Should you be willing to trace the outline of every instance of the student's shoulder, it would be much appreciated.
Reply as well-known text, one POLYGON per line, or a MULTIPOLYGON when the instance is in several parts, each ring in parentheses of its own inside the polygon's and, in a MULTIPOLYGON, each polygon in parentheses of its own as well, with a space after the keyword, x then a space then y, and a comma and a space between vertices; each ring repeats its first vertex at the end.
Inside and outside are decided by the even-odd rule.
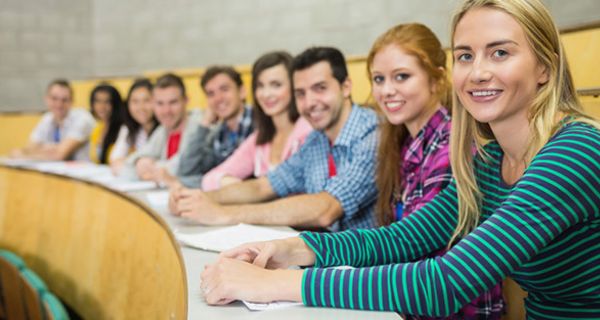
POLYGON ((43 113, 38 123, 41 125, 45 124, 49 124, 51 123, 53 119, 53 114, 49 111, 47 111, 43 113))
POLYGON ((589 147, 599 150, 600 146, 600 128, 590 123, 578 121, 574 121, 564 125, 548 142, 547 146, 558 145, 567 146, 579 149, 589 147))
POLYGON ((377 115, 375 111, 369 107, 365 107, 357 105, 353 107, 353 111, 354 115, 351 120, 352 131, 350 130, 355 139, 361 140, 367 138, 376 137, 376 133, 379 127, 379 120, 377 115))
POLYGON ((312 130, 307 136, 304 143, 303 148, 308 148, 311 146, 316 145, 322 143, 323 139, 327 140, 327 139, 324 135, 324 133, 318 130, 312 130))
POLYGON ((69 110, 69 114, 68 117, 72 119, 72 121, 76 122, 83 121, 95 123, 95 120, 91 113, 87 110, 83 108, 71 108, 71 110, 69 110))
POLYGON ((353 111, 356 115, 356 117, 360 122, 362 124, 369 126, 377 126, 378 122, 378 119, 377 114, 372 108, 364 106, 358 105, 354 105, 353 107, 353 111))

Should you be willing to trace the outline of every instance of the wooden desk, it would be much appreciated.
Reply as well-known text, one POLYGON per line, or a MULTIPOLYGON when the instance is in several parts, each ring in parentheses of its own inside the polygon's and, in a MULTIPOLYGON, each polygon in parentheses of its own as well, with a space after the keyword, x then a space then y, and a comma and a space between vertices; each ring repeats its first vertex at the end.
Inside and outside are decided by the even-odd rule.
POLYGON ((205 232, 216 228, 197 225, 169 214, 166 208, 150 208, 144 192, 124 194, 113 191, 94 183, 58 175, 8 167, 0 165, 0 246, 20 254, 32 269, 48 282, 48 287, 86 319, 284 319, 400 319, 398 314, 390 312, 375 312, 319 308, 297 307, 261 312, 250 311, 240 302, 218 307, 207 306, 200 293, 200 274, 206 264, 215 261, 218 254, 180 246, 174 240, 171 230, 186 232, 205 232))
POLYGON ((50 289, 85 319, 187 319, 187 283, 183 260, 179 247, 163 220, 144 204, 129 196, 112 191, 99 185, 62 176, 21 169, 0 166, 0 247, 13 251, 22 257, 30 267, 44 279, 50 289))
MULTIPOLYGON (((284 319, 288 320, 313 319, 343 319, 347 320, 362 319, 401 319, 397 313, 389 312, 378 312, 323 308, 313 308, 301 306, 260 312, 248 310, 241 302, 235 302, 226 306, 210 306, 205 303, 200 291, 200 274, 206 264, 214 262, 217 258, 217 253, 204 251, 183 246, 182 251, 186 268, 188 282, 189 310, 188 308, 189 319, 284 319)), ((160 208, 154 207, 154 209, 172 229, 184 233, 198 233, 205 232, 219 228, 193 224, 186 220, 169 214, 167 208, 160 208)), ((144 191, 131 194, 142 202, 147 202, 144 191)), ((292 230, 287 227, 273 227, 280 230, 292 230)))

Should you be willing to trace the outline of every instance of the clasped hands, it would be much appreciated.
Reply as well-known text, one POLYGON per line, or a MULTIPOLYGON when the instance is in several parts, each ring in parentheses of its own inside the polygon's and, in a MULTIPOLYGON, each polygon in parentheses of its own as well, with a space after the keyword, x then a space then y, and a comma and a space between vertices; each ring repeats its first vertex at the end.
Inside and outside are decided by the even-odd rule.
POLYGON ((213 200, 205 193, 198 189, 190 189, 183 187, 181 184, 177 183, 170 188, 169 201, 169 209, 172 214, 179 216, 207 225, 219 225, 230 224, 229 216, 225 207, 213 200))
POLYGON ((303 271, 287 269, 291 265, 313 265, 315 260, 315 255, 299 237, 288 238, 288 239, 245 244, 230 250, 222 252, 215 263, 206 265, 201 275, 201 288, 207 303, 211 305, 220 305, 227 304, 235 300, 244 300, 254 302, 269 302, 277 300, 294 301, 301 302, 301 286, 303 271))

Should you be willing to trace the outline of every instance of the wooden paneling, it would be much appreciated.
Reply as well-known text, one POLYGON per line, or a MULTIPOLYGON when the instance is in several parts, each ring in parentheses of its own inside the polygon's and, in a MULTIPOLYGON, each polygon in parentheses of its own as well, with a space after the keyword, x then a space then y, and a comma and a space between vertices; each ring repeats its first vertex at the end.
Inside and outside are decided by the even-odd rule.
POLYGON ((163 220, 142 204, 124 195, 113 192, 101 186, 64 177, 0 166, 0 247, 10 250, 21 256, 32 270, 42 277, 52 291, 86 319, 185 319, 187 315, 187 290, 185 270, 179 247, 163 220))
POLYGON ((25 114, 15 113, 7 113, 3 114, 0 114, 0 156, 8 153, 13 149, 25 146, 28 142, 30 133, 39 121, 41 119, 42 113, 29 113, 25 114))

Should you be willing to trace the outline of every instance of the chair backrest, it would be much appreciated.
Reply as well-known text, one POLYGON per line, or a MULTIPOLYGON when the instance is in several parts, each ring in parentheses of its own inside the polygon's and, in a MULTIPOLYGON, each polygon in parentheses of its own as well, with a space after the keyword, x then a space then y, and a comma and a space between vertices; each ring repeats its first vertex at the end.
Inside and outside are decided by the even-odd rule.
POLYGON ((12 253, 5 250, 0 250, 0 319, 4 319, 55 320, 69 320, 68 315, 60 300, 49 291, 45 283, 37 274, 27 267, 21 258, 12 253))
POLYGON ((70 320, 67 312, 60 300, 53 294, 49 292, 45 292, 42 296, 42 300, 44 309, 48 320, 70 320))
POLYGON ((25 307, 23 298, 21 294, 22 290, 22 286, 21 269, 24 265, 15 264, 11 255, 0 254, 0 313, 2 313, 4 319, 26 319, 25 307))
POLYGON ((21 269, 21 278, 23 279, 21 289, 21 293, 23 297, 25 310, 29 320, 37 319, 44 320, 44 311, 41 296, 48 290, 43 280, 31 270, 27 268, 21 269))

